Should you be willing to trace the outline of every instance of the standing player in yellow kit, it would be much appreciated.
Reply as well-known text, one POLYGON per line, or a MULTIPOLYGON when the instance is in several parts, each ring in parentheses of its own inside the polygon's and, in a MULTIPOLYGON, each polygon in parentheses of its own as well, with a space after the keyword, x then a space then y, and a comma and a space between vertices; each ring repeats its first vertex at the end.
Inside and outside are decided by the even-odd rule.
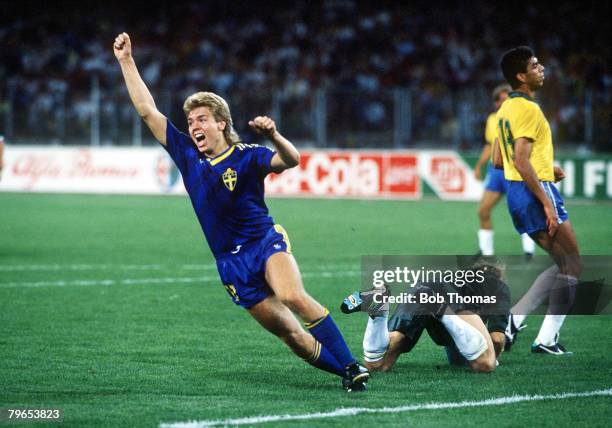
POLYGON ((550 254, 556 264, 540 275, 528 291, 511 310, 507 335, 511 343, 526 316, 548 298, 549 303, 548 310, 539 332, 531 348, 532 352, 556 355, 569 353, 558 342, 559 331, 572 304, 581 267, 577 240, 562 199, 553 183, 564 178, 563 170, 553 165, 553 149, 551 129, 540 107, 534 99, 535 92, 544 85, 544 68, 529 47, 521 46, 506 52, 502 58, 501 66, 504 76, 513 89, 497 113, 499 146, 494 147, 494 162, 497 167, 501 155, 505 177, 508 181, 508 206, 514 225, 519 233, 528 233, 536 243, 550 254))

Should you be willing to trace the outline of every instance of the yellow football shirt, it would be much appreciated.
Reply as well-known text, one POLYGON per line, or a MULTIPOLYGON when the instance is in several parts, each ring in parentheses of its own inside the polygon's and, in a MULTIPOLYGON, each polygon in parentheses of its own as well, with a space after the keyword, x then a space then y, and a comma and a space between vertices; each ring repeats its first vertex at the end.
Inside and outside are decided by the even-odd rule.
POLYGON ((485 132, 485 141, 489 144, 493 144, 497 136, 497 124, 496 113, 494 112, 488 115, 486 123, 485 132))
POLYGON ((503 103, 496 116, 497 124, 497 131, 500 142, 500 147, 504 163, 504 175, 507 180, 516 181, 524 181, 514 165, 514 144, 517 139, 524 138, 531 140, 533 145, 529 160, 539 180, 544 181, 554 181, 553 162, 553 147, 550 126, 538 104, 526 94, 519 92, 511 92, 508 99, 503 103))

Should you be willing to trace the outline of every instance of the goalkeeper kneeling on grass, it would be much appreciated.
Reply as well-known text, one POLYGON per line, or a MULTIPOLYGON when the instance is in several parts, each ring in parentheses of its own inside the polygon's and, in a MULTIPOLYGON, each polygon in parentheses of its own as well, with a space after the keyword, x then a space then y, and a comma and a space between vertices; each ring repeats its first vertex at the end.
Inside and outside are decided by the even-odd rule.
MULTIPOLYGON (((504 349, 505 339, 504 332, 507 324, 510 302, 510 292, 503 278, 502 271, 499 267, 484 262, 471 267, 475 270, 480 269, 485 272, 485 283, 478 286, 460 288, 462 296, 471 296, 487 294, 497 296, 495 305, 453 303, 431 304, 407 303, 398 304, 392 316, 389 318, 389 302, 381 303, 380 295, 389 295, 388 289, 383 286, 366 292, 356 292, 345 299, 341 307, 343 312, 350 313, 362 310, 368 312, 368 320, 363 341, 364 354, 366 367, 372 371, 387 371, 391 369, 401 354, 410 352, 416 344, 425 329, 436 344, 445 348, 448 360, 451 365, 468 367, 475 372, 493 372, 497 366, 499 356, 504 349), (376 293, 379 297, 374 299, 376 293)), ((458 289, 451 284, 439 283, 422 283, 412 289, 411 294, 432 296, 456 293, 458 289)), ((474 301, 479 299, 462 299, 474 301)), ((420 296, 414 300, 420 301, 420 296)))

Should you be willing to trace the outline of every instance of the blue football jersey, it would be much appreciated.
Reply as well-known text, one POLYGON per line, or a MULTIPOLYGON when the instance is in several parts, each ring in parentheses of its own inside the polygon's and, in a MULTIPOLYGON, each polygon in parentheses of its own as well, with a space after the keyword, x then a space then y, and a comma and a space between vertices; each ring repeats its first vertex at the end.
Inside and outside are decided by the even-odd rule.
POLYGON ((181 132, 168 120, 166 133, 167 141, 165 148, 182 174, 184 184, 207 241, 215 257, 231 251, 254 240, 262 239, 275 224, 269 214, 264 199, 264 179, 271 171, 271 160, 275 152, 265 146, 241 144, 231 146, 224 152, 214 158, 209 158, 200 153, 189 136, 181 132))

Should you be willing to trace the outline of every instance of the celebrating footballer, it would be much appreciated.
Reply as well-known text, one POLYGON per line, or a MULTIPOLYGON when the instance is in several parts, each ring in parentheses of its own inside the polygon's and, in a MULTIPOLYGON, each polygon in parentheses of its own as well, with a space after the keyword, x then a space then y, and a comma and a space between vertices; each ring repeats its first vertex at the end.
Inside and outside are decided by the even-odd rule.
POLYGON ((132 102, 138 113, 173 160, 181 173, 195 212, 216 262, 221 280, 236 305, 243 307, 266 329, 280 338, 297 355, 316 367, 342 377, 343 388, 348 391, 363 391, 370 373, 354 359, 328 310, 305 292, 297 264, 291 252, 291 245, 287 234, 281 226, 273 223, 264 200, 264 178, 271 172, 278 173, 298 165, 300 156, 294 145, 280 134, 271 118, 264 116, 256 117, 248 123, 257 132, 264 135, 273 143, 275 151, 263 146, 242 144, 233 127, 233 122, 227 102, 220 96, 210 92, 197 92, 186 99, 183 107, 187 120, 189 135, 179 131, 176 126, 157 110, 154 100, 138 71, 133 57, 130 36, 121 32, 114 41, 113 49, 120 66, 132 102), (303 320, 308 331, 303 330, 294 313, 303 320))

